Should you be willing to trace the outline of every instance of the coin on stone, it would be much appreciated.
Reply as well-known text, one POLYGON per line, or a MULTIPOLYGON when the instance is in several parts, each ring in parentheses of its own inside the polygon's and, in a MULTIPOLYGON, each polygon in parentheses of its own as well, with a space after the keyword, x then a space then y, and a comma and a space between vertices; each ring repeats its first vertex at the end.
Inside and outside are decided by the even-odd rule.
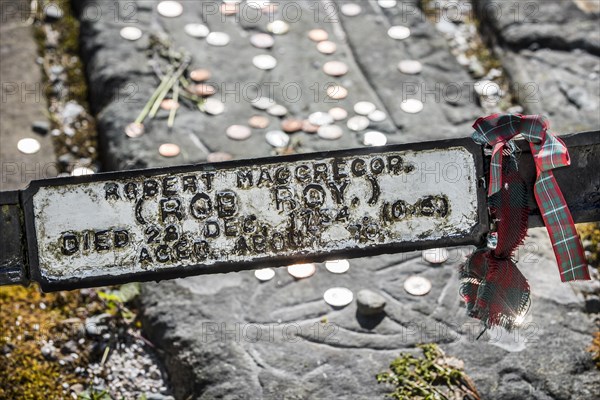
POLYGON ((482 96, 495 96, 500 92, 500 88, 498 84, 492 81, 488 80, 482 80, 474 83, 474 89, 476 93, 482 96))
POLYGON ((138 123, 134 122, 127 125, 125 129, 125 135, 131 138, 136 138, 141 136, 144 132, 144 126, 142 123, 138 123))
POLYGON ((293 133, 302 130, 303 125, 303 121, 298 119, 289 118, 281 121, 281 128, 284 132, 289 133, 293 133))
POLYGON ((342 128, 336 125, 323 125, 318 128, 317 135, 321 138, 327 140, 336 140, 342 137, 343 133, 342 128))
POLYGON ((422 70, 423 68, 422 63, 416 60, 404 60, 399 62, 398 66, 398 70, 403 73, 406 74, 412 75, 419 74, 422 70))
POLYGON ((298 279, 307 278, 311 276, 316 272, 316 268, 315 264, 311 263, 305 264, 298 264, 287 266, 287 270, 289 274, 298 279))
POLYGON ((327 41, 322 41, 317 44, 317 49, 320 53, 328 55, 331 54, 335 53, 337 49, 337 45, 333 42, 326 40, 327 41))
POLYGON ((225 109, 225 105, 219 100, 213 98, 209 98, 204 101, 203 107, 205 112, 210 115, 219 115, 223 113, 225 109))
POLYGON ((204 38, 209 35, 210 31, 208 27, 206 25, 198 23, 189 23, 184 26, 184 32, 188 35, 195 38, 204 38))
POLYGON ((261 110, 265 110, 272 106, 276 104, 274 100, 267 97, 259 97, 250 101, 252 106, 257 109, 261 110))
POLYGON ((364 116, 354 116, 347 121, 347 126, 350 130, 358 132, 367 129, 370 124, 370 122, 368 118, 364 116))
POLYGON ((254 66, 260 69, 265 70, 270 70, 276 67, 277 63, 277 62, 276 58, 270 55, 266 54, 261 54, 263 55, 258 55, 254 57, 252 61, 254 66))
POLYGON ((289 30, 289 25, 284 21, 280 20, 276 20, 271 22, 267 25, 267 30, 272 33, 278 35, 282 35, 288 32, 289 30))
POLYGON ((348 90, 342 86, 338 85, 332 85, 327 87, 326 92, 327 96, 332 99, 337 100, 341 100, 347 97, 348 93, 348 90))
POLYGON ((410 28, 401 25, 397 25, 389 28, 387 32, 388 36, 393 39, 400 40, 401 40, 405 39, 409 37, 411 33, 410 28))
POLYGON ((210 45, 220 47, 228 45, 230 41, 230 37, 227 33, 221 32, 211 32, 207 35, 206 40, 206 42, 210 45))
POLYGON ((444 248, 435 248, 433 249, 425 250, 421 253, 424 260, 432 264, 439 264, 443 263, 448 260, 449 256, 448 250, 444 248))
POLYGON ((165 143, 161 145, 160 145, 158 150, 160 155, 164 157, 174 157, 180 154, 180 148, 178 145, 171 143, 165 143))
POLYGON ((251 130, 249 127, 241 125, 232 125, 226 129, 226 135, 230 138, 234 140, 243 140, 248 139, 251 135, 251 130))
POLYGON ((268 131, 265 135, 265 139, 268 144, 277 148, 287 147, 290 141, 290 137, 284 132, 280 130, 274 130, 268 131))
POLYGON ((190 78, 196 82, 200 82, 205 81, 211 78, 212 74, 210 70, 206 69, 196 69, 190 72, 190 78))
POLYGON ((163 99, 160 104, 160 108, 161 108, 164 110, 169 111, 173 109, 177 109, 179 107, 179 103, 172 99, 163 99))
POLYGON ((325 264, 326 269, 330 272, 332 273, 339 274, 344 273, 348 270, 350 265, 348 261, 348 260, 343 259, 341 260, 337 260, 327 261, 325 264))
POLYGON ((270 122, 268 118, 264 116, 260 115, 255 115, 251 117, 250 117, 248 121, 248 125, 253 128, 258 129, 263 129, 269 126, 270 122))
POLYGON ((320 42, 324 41, 328 39, 328 32, 323 29, 313 29, 308 32, 308 35, 309 39, 315 42, 320 42))
POLYGON ((140 28, 129 26, 125 27, 120 30, 120 36, 125 39, 127 40, 134 41, 139 40, 142 36, 143 34, 140 28))
POLYGON ((285 116, 288 112, 287 108, 282 105, 276 104, 271 106, 267 109, 267 113, 273 116, 280 117, 285 116))
POLYGON ((319 127, 318 125, 313 124, 308 120, 303 120, 302 125, 302 131, 307 132, 305 133, 313 134, 317 132, 319 127))
POLYGON ((404 283, 404 289, 410 294, 416 296, 421 296, 425 295, 430 292, 432 286, 430 281, 426 278, 419 276, 410 276, 404 283))
POLYGON ((220 5, 220 12, 224 15, 233 15, 238 13, 239 11, 239 4, 237 3, 227 3, 225 2, 220 5))
POLYGON ((381 8, 392 8, 396 6, 397 4, 397 0, 378 0, 378 3, 381 8))
POLYGON ((424 107, 424 105, 420 100, 414 99, 407 99, 403 101, 402 101, 400 105, 401 110, 405 111, 404 112, 413 114, 418 113, 422 111, 424 107))
POLYGON ((274 269, 270 268, 265 268, 261 269, 255 270, 254 274, 257 279, 262 282, 268 281, 274 278, 275 274, 275 273, 274 269))
POLYGON ((325 292, 323 297, 326 303, 334 307, 343 307, 349 305, 353 300, 353 295, 352 291, 346 288, 342 287, 335 287, 329 289, 325 292))
POLYGON ((369 131, 364 133, 363 144, 367 146, 382 146, 386 144, 387 143, 387 139, 386 135, 381 132, 377 131, 369 131))
POLYGON ((212 163, 228 161, 232 160, 233 158, 230 153, 222 152, 211 152, 213 153, 209 153, 207 157, 207 161, 212 163))
POLYGON ((368 115, 368 119, 374 122, 380 122, 384 121, 387 118, 386 113, 380 110, 375 110, 368 115))
POLYGON ((360 5, 355 3, 346 3, 342 5, 340 9, 342 14, 349 17, 353 17, 359 15, 362 11, 362 9, 360 5))
POLYGON ((40 150, 41 146, 39 141, 33 138, 25 138, 18 141, 17 146, 18 150, 25 154, 32 154, 36 153, 40 150))
POLYGON ((274 40, 273 36, 270 35, 265 33, 256 33, 258 34, 253 34, 249 39, 251 44, 255 47, 264 49, 271 48, 274 44, 274 40))
POLYGON ((90 168, 86 167, 76 167, 72 170, 71 175, 72 176, 77 176, 92 175, 96 172, 90 168))
POLYGON ((332 120, 339 121, 344 119, 348 117, 348 113, 344 108, 340 107, 333 107, 328 111, 329 115, 334 119, 332 120))
POLYGON ((326 62, 323 66, 323 71, 328 75, 332 76, 337 77, 345 75, 348 71, 349 69, 347 65, 343 62, 339 61, 328 61, 330 62, 326 62))
POLYGON ((357 102, 354 106, 354 110, 357 114, 361 115, 365 115, 365 116, 376 110, 376 106, 372 103, 367 101, 359 101, 361 102, 357 102))
POLYGON ((194 94, 198 96, 205 97, 214 95, 216 93, 216 89, 212 86, 204 83, 200 83, 192 86, 191 89, 194 94))
POLYGON ((315 112, 309 115, 308 120, 311 124, 319 126, 323 125, 327 125, 333 123, 334 121, 333 117, 328 113, 322 112, 315 112))
POLYGON ((157 9, 158 13, 164 17, 168 17, 170 18, 177 17, 181 15, 183 11, 183 7, 181 3, 174 1, 166 0, 168 1, 162 1, 157 4, 157 9))

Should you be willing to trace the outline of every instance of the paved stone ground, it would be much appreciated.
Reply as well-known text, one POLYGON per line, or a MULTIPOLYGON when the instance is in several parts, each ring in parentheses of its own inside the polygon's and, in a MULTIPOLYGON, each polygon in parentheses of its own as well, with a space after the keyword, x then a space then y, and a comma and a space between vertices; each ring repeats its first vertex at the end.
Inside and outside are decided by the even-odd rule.
MULTIPOLYGON (((275 279, 261 285, 250 272, 199 277, 145 285, 141 299, 146 334, 160 348, 178 398, 354 399, 381 398, 390 388, 376 383, 374 375, 386 369, 390 361, 402 351, 415 351, 417 342, 439 342, 449 354, 463 359, 484 399, 588 399, 600 391, 600 379, 585 350, 591 340, 592 322, 582 311, 584 302, 573 286, 561 285, 546 236, 540 230, 531 230, 532 238, 521 254, 520 263, 532 286, 533 304, 523 329, 514 334, 494 330, 475 342, 480 326, 465 317, 457 292, 456 266, 467 249, 453 249, 454 259, 441 267, 431 267, 416 254, 393 255, 353 260, 348 274, 332 276, 321 265, 315 277, 297 282, 280 268, 275 279), (388 302, 384 318, 368 319, 357 316, 355 303, 343 309, 331 309, 322 299, 323 292, 331 286, 345 286, 353 290, 370 289, 381 293, 388 302), (403 282, 412 273, 428 277, 434 283, 431 293, 421 298, 410 297, 403 289, 403 282)), ((205 12, 210 2, 184 2, 185 14, 176 19, 166 19, 155 13, 155 2, 139 2, 134 16, 146 34, 139 42, 126 42, 119 38, 119 29, 129 24, 114 17, 113 3, 101 5, 91 2, 78 3, 81 10, 91 3, 112 17, 82 20, 82 50, 87 66, 93 105, 97 114, 104 165, 109 170, 204 161, 206 155, 197 144, 199 139, 213 151, 228 151, 236 158, 268 155, 271 150, 258 129, 248 141, 234 143, 223 135, 227 126, 244 122, 255 113, 241 90, 239 102, 226 88, 248 88, 247 97, 254 98, 253 83, 299 84, 303 96, 289 103, 277 89, 273 97, 298 118, 339 105, 349 110, 356 101, 369 100, 392 117, 375 127, 397 143, 470 135, 470 125, 482 112, 473 95, 469 76, 450 54, 444 40, 411 2, 409 8, 381 9, 376 2, 364 2, 360 17, 342 17, 336 22, 326 22, 329 2, 294 2, 303 9, 302 20, 290 24, 290 33, 278 37, 271 53, 280 63, 270 72, 259 71, 251 64, 252 56, 266 52, 249 46, 248 35, 265 30, 267 20, 236 23, 232 16, 223 21, 218 13, 205 12), (124 127, 134 119, 157 83, 144 53, 149 31, 166 32, 177 45, 192 51, 194 67, 210 68, 227 112, 214 118, 181 107, 172 133, 166 129, 166 113, 146 124, 147 135, 133 141, 123 134, 124 127), (203 20, 211 29, 230 33, 233 43, 223 48, 210 47, 202 40, 189 38, 182 30, 185 23, 203 20), (313 26, 325 28, 339 47, 335 56, 320 55, 305 35, 313 26), (349 88, 349 97, 337 104, 324 102, 325 85, 333 80, 349 88), (321 72, 321 65, 328 59, 342 60, 352 68, 344 78, 329 78, 321 72), (395 68, 398 60, 416 58, 425 64, 423 72, 415 78, 401 75, 395 68), (431 97, 419 92, 436 87, 435 83, 456 83, 465 88, 457 96, 431 97), (398 109, 403 96, 422 97, 426 104, 423 112, 412 116, 398 109), (387 27, 398 24, 410 26, 414 34, 400 43, 386 37, 387 27), (172 160, 159 157, 157 149, 165 140, 182 146, 182 154, 172 160), (317 5, 321 11, 316 21, 313 13, 317 5), (416 82, 417 94, 407 95, 416 82), (131 96, 130 84, 138 91, 131 96)), ((342 140, 329 142, 301 132, 304 151, 361 146, 361 135, 345 130, 342 140)), ((562 70, 578 90, 598 102, 598 94, 569 69, 562 70)), ((541 101, 541 106, 562 112, 562 106, 541 101)), ((539 86, 542 93, 555 88, 549 83, 539 86)), ((592 119, 581 118, 590 127, 599 127, 592 119)))
POLYGON ((0 48, 0 76, 2 112, 0 114, 0 162, 2 170, 0 186, 1 190, 23 189, 33 179, 51 178, 58 173, 53 146, 49 134, 46 138, 31 131, 32 121, 47 121, 46 112, 46 100, 44 96, 40 68, 33 62, 37 57, 37 47, 33 38, 32 27, 26 23, 28 16, 28 1, 3 1, 1 5, 1 17, 0 34, 2 38, 0 48), (18 140, 28 137, 34 138, 41 142, 41 150, 33 155, 26 155, 17 150, 18 140))

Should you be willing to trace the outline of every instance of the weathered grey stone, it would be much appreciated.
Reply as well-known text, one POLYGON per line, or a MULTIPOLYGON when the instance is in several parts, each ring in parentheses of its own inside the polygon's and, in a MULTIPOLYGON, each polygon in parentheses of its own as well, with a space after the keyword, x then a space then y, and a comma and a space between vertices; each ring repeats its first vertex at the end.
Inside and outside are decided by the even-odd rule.
POLYGON ((386 299, 377 293, 366 289, 364 289, 359 291, 356 297, 357 305, 358 312, 363 315, 368 316, 376 315, 381 314, 384 310, 386 303, 386 299))
POLYGON ((47 121, 34 121, 32 124, 32 130, 37 133, 43 135, 47 134, 50 128, 50 123, 47 121))

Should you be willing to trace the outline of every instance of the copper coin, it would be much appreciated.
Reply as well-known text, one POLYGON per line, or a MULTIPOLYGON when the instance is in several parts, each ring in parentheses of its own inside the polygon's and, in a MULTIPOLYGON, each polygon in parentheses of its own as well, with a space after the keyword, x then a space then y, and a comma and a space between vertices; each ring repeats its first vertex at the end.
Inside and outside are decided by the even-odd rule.
POLYGON ((205 81, 211 78, 212 74, 210 70, 206 69, 197 69, 190 72, 190 78, 196 82, 200 82, 205 81))
POLYGON ((140 123, 135 123, 135 122, 127 125, 125 129, 125 133, 128 137, 132 138, 136 138, 141 136, 144 132, 144 125, 140 123))
POLYGON ((333 42, 329 41, 322 41, 317 44, 317 50, 323 54, 331 54, 335 53, 337 49, 337 45, 333 42))
POLYGON ((284 119, 281 123, 281 128, 284 132, 289 133, 293 133, 302 130, 303 125, 303 121, 298 119, 297 119, 287 118, 289 119, 284 119))
POLYGON ((331 108, 328 112, 331 117, 336 121, 339 121, 344 119, 348 117, 348 113, 344 108, 338 107, 333 107, 335 108, 331 108))
POLYGON ((253 128, 258 129, 263 129, 269 126, 270 122, 268 118, 264 116, 258 115, 253 115, 248 121, 248 125, 253 128))
POLYGON ((238 13, 239 9, 239 4, 237 3, 222 3, 220 7, 220 12, 224 15, 233 15, 238 13))
POLYGON ((171 143, 167 143, 160 145, 160 146, 158 150, 160 155, 164 157, 174 157, 180 154, 180 148, 178 145, 171 143))
POLYGON ((233 157, 229 153, 223 152, 214 152, 208 154, 207 159, 208 162, 222 162, 232 160, 233 157))
POLYGON ((192 89, 193 93, 201 97, 210 96, 214 95, 216 93, 216 89, 212 86, 207 84, 201 83, 193 86, 192 89))
POLYGON ((349 70, 348 66, 344 63, 340 61, 329 61, 323 65, 323 71, 328 75, 332 76, 337 77, 345 75, 348 71, 349 70))
POLYGON ((320 42, 324 41, 328 39, 328 34, 325 30, 321 29, 313 29, 308 32, 308 36, 311 40, 316 42, 320 42))
POLYGON ((255 47, 264 49, 269 48, 271 48, 274 44, 274 40, 273 36, 270 35, 265 33, 259 33, 252 35, 249 40, 251 44, 255 47))
POLYGON ((348 93, 347 89, 342 86, 338 85, 332 85, 327 88, 326 92, 328 97, 332 99, 339 100, 343 99, 347 97, 348 93))
POLYGON ((303 120, 302 123, 302 131, 313 134, 317 132, 319 127, 319 126, 313 124, 309 121, 307 120, 303 120))
POLYGON ((248 139, 251 135, 251 131, 249 127, 241 125, 233 125, 229 127, 228 127, 226 131, 226 135, 230 138, 234 140, 243 140, 248 139))
POLYGON ((179 107, 179 103, 172 99, 165 99, 161 101, 160 106, 163 110, 165 110, 169 111, 173 109, 177 109, 179 107))

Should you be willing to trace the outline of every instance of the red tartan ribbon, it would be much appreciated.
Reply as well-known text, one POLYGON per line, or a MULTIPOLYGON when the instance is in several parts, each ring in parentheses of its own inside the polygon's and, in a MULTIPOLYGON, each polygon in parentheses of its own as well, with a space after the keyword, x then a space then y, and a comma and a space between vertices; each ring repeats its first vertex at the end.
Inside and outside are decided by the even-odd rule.
POLYGON ((502 160, 504 148, 513 149, 511 139, 519 133, 529 142, 536 166, 537 178, 534 187, 534 195, 550 237, 560 273, 561 281, 586 280, 590 279, 588 268, 581 243, 576 231, 572 217, 561 191, 552 172, 552 169, 570 165, 570 161, 567 147, 559 138, 548 132, 548 122, 545 117, 537 115, 526 116, 518 114, 494 114, 487 117, 478 119, 473 126, 476 131, 473 135, 473 139, 478 143, 492 146, 492 154, 490 166, 490 179, 488 196, 492 196, 502 188, 502 160))

